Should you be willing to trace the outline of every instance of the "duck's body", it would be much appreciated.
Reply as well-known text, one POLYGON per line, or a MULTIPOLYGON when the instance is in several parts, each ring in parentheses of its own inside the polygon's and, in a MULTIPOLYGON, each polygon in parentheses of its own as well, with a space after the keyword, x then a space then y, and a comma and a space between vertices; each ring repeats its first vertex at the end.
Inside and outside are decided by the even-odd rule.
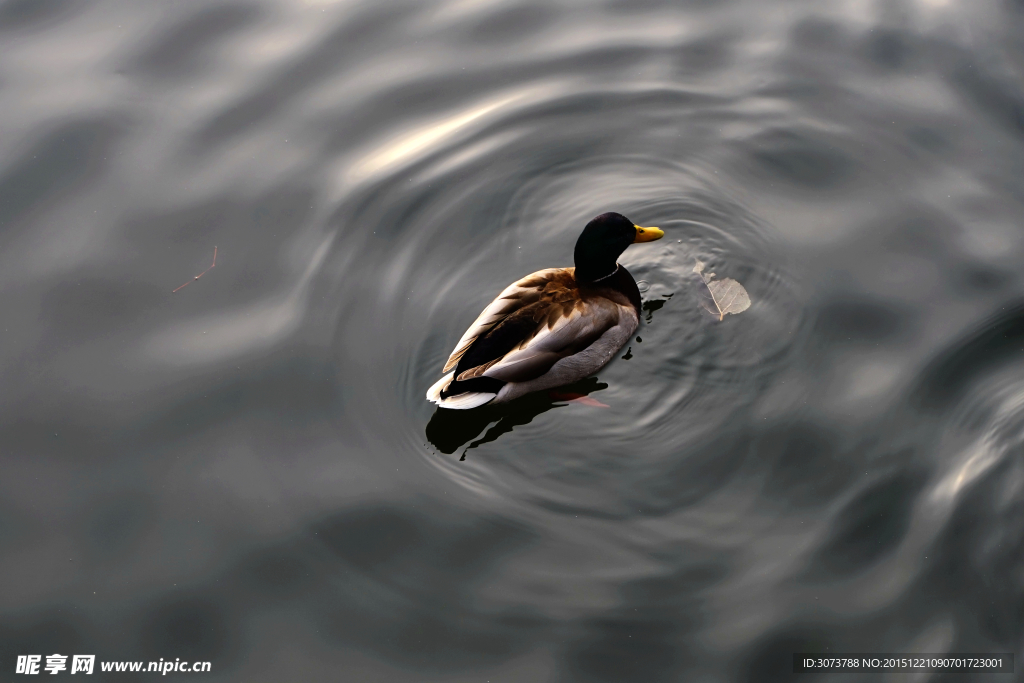
POLYGON ((657 240, 663 233, 656 228, 639 228, 618 214, 604 214, 590 222, 576 245, 576 268, 555 268, 538 271, 510 285, 489 304, 462 337, 444 367, 444 376, 427 391, 427 399, 447 408, 468 409, 490 403, 503 403, 531 392, 558 387, 585 378, 604 366, 631 336, 638 326, 641 302, 638 287, 628 271, 614 261, 631 242, 657 240))

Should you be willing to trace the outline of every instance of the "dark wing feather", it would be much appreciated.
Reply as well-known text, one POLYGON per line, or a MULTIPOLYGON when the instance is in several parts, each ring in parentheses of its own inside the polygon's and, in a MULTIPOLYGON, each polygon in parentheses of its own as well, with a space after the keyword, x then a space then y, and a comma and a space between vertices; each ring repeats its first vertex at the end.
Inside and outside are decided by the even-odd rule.
POLYGON ((470 391, 497 392, 506 382, 502 380, 482 376, 487 369, 499 361, 533 332, 537 326, 529 307, 522 309, 517 309, 482 334, 463 352, 455 368, 455 378, 441 393, 442 398, 470 391))
POLYGON ((443 372, 447 373, 455 368, 462 358, 476 342, 496 325, 519 309, 539 300, 543 294, 544 286, 548 279, 561 273, 565 273, 567 269, 547 269, 533 273, 510 285, 495 298, 482 312, 461 338, 444 366, 443 372))
POLYGON ((459 361, 456 367, 456 379, 464 379, 481 374, 495 362, 534 335, 541 320, 540 316, 547 314, 545 302, 539 301, 513 311, 475 341, 459 361))

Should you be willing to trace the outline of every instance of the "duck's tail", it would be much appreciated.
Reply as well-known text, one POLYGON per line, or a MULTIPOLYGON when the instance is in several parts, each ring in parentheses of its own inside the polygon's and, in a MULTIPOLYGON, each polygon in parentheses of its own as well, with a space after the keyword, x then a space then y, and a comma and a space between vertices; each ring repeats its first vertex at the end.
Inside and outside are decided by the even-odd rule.
POLYGON ((481 406, 495 399, 498 393, 486 392, 465 392, 443 398, 441 394, 453 380, 455 372, 453 371, 444 376, 428 389, 426 396, 427 400, 447 409, 465 410, 481 406))

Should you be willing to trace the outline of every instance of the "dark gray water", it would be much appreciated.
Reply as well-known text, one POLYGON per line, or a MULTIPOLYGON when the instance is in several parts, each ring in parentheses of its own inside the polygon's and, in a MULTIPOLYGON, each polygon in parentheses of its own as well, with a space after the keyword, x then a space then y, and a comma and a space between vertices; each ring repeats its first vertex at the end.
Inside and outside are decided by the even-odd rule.
MULTIPOLYGON (((1024 4, 1018 1, 657 2, 357 1, 171 2, 9 0, 0 5, 0 410, 0 672, 12 678, 18 654, 95 654, 98 660, 208 659, 211 673, 170 676, 205 681, 788 681, 794 652, 1021 652, 1024 631, 1024 4), (662 241, 629 249, 621 260, 644 285, 646 319, 622 357, 573 389, 608 408, 541 395, 471 413, 436 412, 423 396, 466 326, 505 285, 538 268, 571 265, 573 243, 588 218, 610 209, 667 231, 662 241), (754 305, 718 323, 699 308, 692 271, 695 258, 746 286, 754 305)), ((153 680, 154 674, 97 674, 96 680, 153 680)), ((864 674, 817 674, 807 680, 868 680, 864 674)), ((959 673, 928 680, 1009 680, 959 673)))

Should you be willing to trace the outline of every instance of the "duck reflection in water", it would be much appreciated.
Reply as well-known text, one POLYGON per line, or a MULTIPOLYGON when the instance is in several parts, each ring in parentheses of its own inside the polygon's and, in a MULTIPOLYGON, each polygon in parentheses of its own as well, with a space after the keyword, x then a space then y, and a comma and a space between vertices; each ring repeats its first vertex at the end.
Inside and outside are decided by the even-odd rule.
POLYGON ((609 407, 590 395, 607 388, 608 384, 601 382, 594 376, 581 381, 545 392, 532 393, 510 402, 501 404, 489 404, 470 411, 437 408, 426 427, 426 437, 435 448, 445 454, 453 453, 487 429, 483 436, 469 444, 459 460, 464 460, 469 449, 494 441, 504 434, 511 432, 516 427, 530 423, 536 417, 550 410, 567 406, 571 401, 596 409, 609 407))

